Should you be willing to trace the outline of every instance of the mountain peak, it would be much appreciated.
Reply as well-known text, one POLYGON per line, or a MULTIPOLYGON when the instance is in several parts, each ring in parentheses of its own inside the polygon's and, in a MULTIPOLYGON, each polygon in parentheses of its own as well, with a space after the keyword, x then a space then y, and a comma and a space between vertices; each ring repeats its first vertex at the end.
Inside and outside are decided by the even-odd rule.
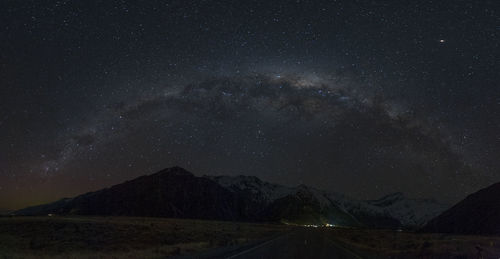
POLYGON ((175 167, 166 168, 156 173, 156 174, 163 175, 163 174, 175 176, 194 176, 192 173, 183 168, 178 166, 173 166, 175 167))
POLYGON ((243 175, 233 176, 223 176, 225 175, 213 176, 206 175, 203 177, 211 179, 215 181, 224 186, 231 186, 249 187, 251 186, 256 187, 260 187, 260 186, 265 183, 257 177, 255 176, 247 176, 243 175))

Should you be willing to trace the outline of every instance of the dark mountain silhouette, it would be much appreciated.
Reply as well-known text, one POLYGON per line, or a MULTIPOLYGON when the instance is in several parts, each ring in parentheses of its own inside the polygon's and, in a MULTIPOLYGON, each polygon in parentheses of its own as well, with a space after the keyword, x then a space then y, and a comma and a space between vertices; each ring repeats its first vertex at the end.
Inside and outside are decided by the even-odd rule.
POLYGON ((97 215, 142 216, 247 221, 268 221, 301 224, 331 224, 347 226, 361 226, 395 228, 403 226, 407 223, 411 225, 415 216, 420 220, 425 220, 410 208, 416 204, 421 207, 435 209, 435 204, 408 199, 400 195, 388 196, 376 201, 356 201, 339 194, 328 193, 303 185, 296 187, 289 187, 265 182, 253 176, 208 176, 198 177, 179 167, 173 167, 151 175, 144 176, 95 192, 91 192, 72 198, 66 198, 52 203, 26 208, 15 212, 16 215, 45 215, 49 214, 66 215, 97 215))
POLYGON ((468 234, 500 234, 500 183, 497 183, 490 186, 468 196, 463 200, 433 219, 428 222, 422 231, 427 232, 455 233, 468 234))
POLYGON ((179 167, 173 167, 148 176, 144 176, 101 190, 84 194, 70 199, 64 199, 50 204, 26 208, 15 213, 25 215, 62 214, 99 215, 155 216, 162 217, 193 218, 206 219, 237 220, 246 218, 239 211, 239 204, 237 196, 209 179, 196 176, 179 167))

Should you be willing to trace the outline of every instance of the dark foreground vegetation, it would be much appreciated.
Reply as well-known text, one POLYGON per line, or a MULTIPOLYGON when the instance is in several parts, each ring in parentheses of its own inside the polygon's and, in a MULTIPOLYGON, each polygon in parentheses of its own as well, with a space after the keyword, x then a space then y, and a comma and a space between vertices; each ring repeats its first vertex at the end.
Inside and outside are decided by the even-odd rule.
POLYGON ((239 223, 199 220, 126 217, 55 217, 6 217, 0 218, 0 258, 164 258, 169 256, 193 254, 220 247, 237 246, 272 237, 289 229, 287 226, 267 224, 239 223))
POLYGON ((213 251, 223 250, 227 248, 250 247, 254 244, 294 231, 300 228, 312 233, 316 232, 326 234, 326 238, 364 258, 500 258, 500 236, 485 236, 418 233, 387 230, 358 229, 334 227, 304 228, 297 226, 200 220, 135 217, 92 217, 74 216, 70 217, 54 216, 46 217, 0 217, 0 258, 162 258, 174 256, 209 254, 213 251))
POLYGON ((370 258, 374 259, 381 258, 441 258, 446 259, 451 258, 455 259, 480 258, 485 259, 487 258, 496 259, 500 258, 500 236, 457 235, 433 233, 422 233, 404 232, 388 230, 348 229, 336 228, 329 231, 331 239, 334 240, 365 258, 370 258))

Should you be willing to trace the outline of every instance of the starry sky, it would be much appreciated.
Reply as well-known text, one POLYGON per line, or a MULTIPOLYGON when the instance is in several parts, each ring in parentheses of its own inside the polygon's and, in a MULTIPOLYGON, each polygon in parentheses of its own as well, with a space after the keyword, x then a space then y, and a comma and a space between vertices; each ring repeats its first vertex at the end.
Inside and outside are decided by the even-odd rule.
POLYGON ((264 180, 287 185, 305 184, 363 199, 373 199, 399 190, 411 197, 432 197, 444 202, 455 202, 478 189, 500 180, 500 9, 495 0, 469 1, 308 1, 304 0, 288 1, 117 1, 47 1, 28 0, 0 2, 0 208, 13 209, 51 201, 106 187, 139 176, 177 165, 198 174, 254 175, 264 180))

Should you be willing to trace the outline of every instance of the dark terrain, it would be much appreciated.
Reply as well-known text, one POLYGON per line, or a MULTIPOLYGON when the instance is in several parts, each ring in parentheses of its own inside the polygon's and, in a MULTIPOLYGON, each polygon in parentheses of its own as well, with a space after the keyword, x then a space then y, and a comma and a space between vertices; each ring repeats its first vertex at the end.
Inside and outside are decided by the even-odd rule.
POLYGON ((44 217, 0 217, 0 258, 164 258, 168 256, 194 254, 204 251, 224 247, 237 247, 273 237, 286 232, 290 227, 282 225, 242 223, 200 220, 167 219, 161 218, 126 217, 44 217))
POLYGON ((316 228, 294 227, 283 225, 176 219, 133 217, 87 217, 77 216, 69 217, 0 217, 0 258, 163 258, 167 257, 200 258, 376 258, 497 258, 500 253, 500 237, 494 236, 431 234, 385 230, 317 227, 316 228))
POLYGON ((464 234, 487 234, 500 235, 500 183, 497 183, 490 186, 470 195, 454 206, 429 222, 422 230, 426 232, 457 233, 464 234))
POLYGON ((99 191, 91 192, 72 198, 66 198, 52 203, 25 208, 12 213, 16 215, 75 215, 165 217, 174 218, 220 220, 251 222, 278 222, 302 225, 311 224, 320 225, 331 224, 343 226, 398 229, 402 227, 415 228, 440 212, 447 207, 432 200, 421 200, 409 199, 401 194, 393 194, 374 201, 360 201, 351 199, 340 194, 332 194, 303 185, 288 187, 264 182, 255 177, 247 176, 231 177, 219 176, 215 177, 209 176, 198 177, 180 167, 172 167, 151 175, 143 176, 99 191))

